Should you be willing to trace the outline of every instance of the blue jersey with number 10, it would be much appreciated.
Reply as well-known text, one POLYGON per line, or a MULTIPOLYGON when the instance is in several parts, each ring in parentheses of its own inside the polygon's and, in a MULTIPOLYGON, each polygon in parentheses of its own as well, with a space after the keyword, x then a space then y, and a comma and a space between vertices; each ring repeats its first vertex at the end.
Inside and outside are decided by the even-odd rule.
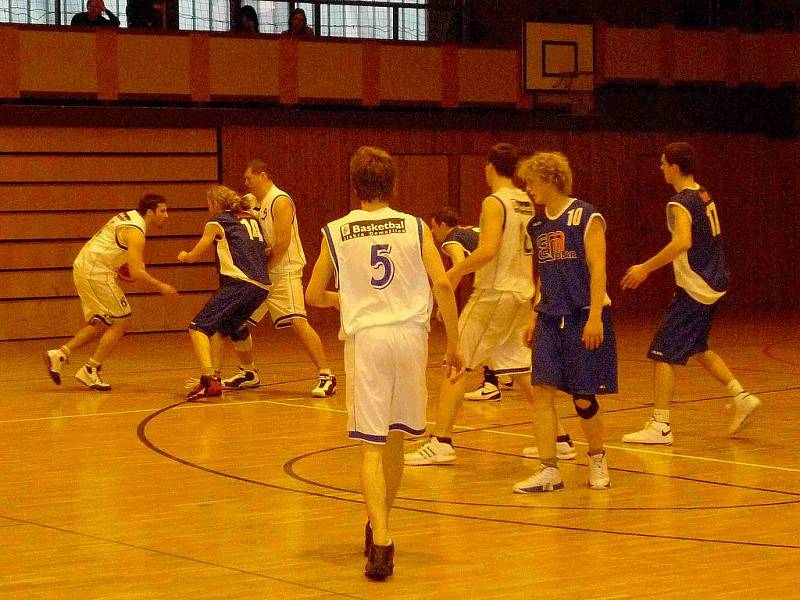
MULTIPOLYGON (((536 254, 541 287, 541 299, 535 307, 536 312, 553 316, 567 316, 576 311, 590 306, 590 276, 586 257, 585 238, 589 225, 593 219, 599 219, 605 229, 605 222, 602 216, 593 205, 574 198, 558 215, 550 217, 545 209, 544 216, 533 218, 528 225, 528 232, 533 243, 536 254)), ((611 303, 607 296, 605 304, 611 303)))
POLYGON ((342 332, 348 336, 364 328, 391 324, 412 323, 427 325, 432 305, 431 289, 422 257, 423 224, 419 218, 386 207, 373 211, 355 210, 344 217, 328 224, 322 231, 329 248, 336 275, 336 284, 339 289, 342 332))

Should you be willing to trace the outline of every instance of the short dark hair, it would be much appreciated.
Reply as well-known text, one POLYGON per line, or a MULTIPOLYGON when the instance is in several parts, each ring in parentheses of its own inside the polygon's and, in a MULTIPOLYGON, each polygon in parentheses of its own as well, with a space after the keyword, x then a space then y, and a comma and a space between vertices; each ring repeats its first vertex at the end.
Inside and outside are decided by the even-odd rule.
POLYGON ((682 174, 687 175, 692 175, 695 173, 696 161, 696 153, 694 148, 689 144, 685 142, 675 142, 667 145, 664 150, 665 161, 669 164, 678 166, 682 174))
POLYGON ((514 145, 507 143, 500 143, 493 146, 490 150, 487 157, 487 162, 492 165, 497 173, 504 177, 513 177, 520 157, 519 149, 514 145))
POLYGON ((437 210, 432 214, 432 219, 439 223, 443 223, 450 227, 454 227, 458 225, 460 220, 460 216, 456 209, 449 207, 444 207, 437 210))
POLYGON ((269 177, 269 172, 266 164, 263 160, 259 159, 255 159, 249 161, 246 166, 245 170, 249 169, 255 174, 264 173, 269 177))
POLYGON ((382 200, 387 201, 393 196, 396 174, 396 168, 394 160, 386 151, 376 147, 362 146, 356 152, 350 160, 350 171, 351 181, 357 197, 360 201, 367 201, 382 200))
POLYGON ((137 210, 141 216, 145 217, 147 210, 152 210, 155 212, 159 204, 166 204, 166 200, 163 196, 156 194, 147 194, 139 200, 139 202, 137 210))
POLYGON ((245 17, 254 23, 256 32, 259 32, 259 22, 257 13, 254 7, 250 5, 242 5, 239 10, 234 25, 236 30, 243 31, 242 18, 245 17))

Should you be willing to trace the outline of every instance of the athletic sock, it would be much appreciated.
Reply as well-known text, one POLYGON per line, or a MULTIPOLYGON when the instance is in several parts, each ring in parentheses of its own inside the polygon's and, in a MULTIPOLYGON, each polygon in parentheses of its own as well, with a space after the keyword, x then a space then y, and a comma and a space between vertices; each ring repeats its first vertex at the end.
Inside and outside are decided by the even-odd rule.
POLYGON ((489 383, 497 387, 499 386, 498 378, 495 372, 491 369, 487 367, 484 367, 484 379, 486 383, 489 383))
POLYGON ((657 422, 665 424, 669 424, 670 420, 670 409, 654 409, 653 414, 653 419, 657 422))
POLYGON ((93 368, 98 369, 101 367, 101 363, 97 361, 93 358, 89 358, 86 364, 88 366, 93 368))
POLYGON ((554 457, 550 459, 543 459, 541 460, 541 464, 546 467, 557 468, 557 458, 554 457))
POLYGON ((325 375, 332 376, 333 374, 331 369, 327 368, 323 369, 320 369, 319 372, 320 375, 325 375))
POLYGON ((738 380, 732 379, 726 386, 727 390, 732 397, 734 397, 745 390, 738 380))
POLYGON ((452 446, 452 438, 450 437, 432 436, 436 438, 438 442, 448 444, 452 446))
POLYGON ((557 442, 570 442, 571 440, 570 436, 567 432, 566 434, 557 436, 557 442))
POLYGON ((59 348, 59 350, 68 358, 69 358, 71 353, 70 349, 65 345, 64 345, 59 348))

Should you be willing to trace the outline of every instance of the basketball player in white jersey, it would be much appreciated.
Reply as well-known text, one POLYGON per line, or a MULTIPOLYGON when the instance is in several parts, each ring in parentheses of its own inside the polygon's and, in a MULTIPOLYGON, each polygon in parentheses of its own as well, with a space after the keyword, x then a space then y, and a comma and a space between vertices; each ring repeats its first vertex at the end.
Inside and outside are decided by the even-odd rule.
MULTIPOLYGON (((129 275, 132 280, 148 283, 165 296, 176 296, 178 291, 174 287, 153 277, 146 271, 143 256, 146 232, 149 227, 162 228, 168 217, 166 200, 162 196, 149 194, 140 199, 138 209, 120 213, 111 219, 84 245, 73 264, 73 277, 81 303, 86 323, 69 341, 59 348, 45 351, 44 360, 51 378, 57 385, 61 384, 61 370, 73 352, 103 333, 94 352, 87 362, 75 375, 76 379, 93 390, 102 391, 110 390, 111 386, 100 378, 101 365, 128 329, 132 311, 123 292, 118 285, 121 267, 127 263, 129 275)), ((128 274, 120 275, 127 278, 128 274)))
MULTIPOLYGON (((253 160, 248 163, 244 173, 244 182, 252 202, 251 209, 259 218, 271 252, 268 267, 271 284, 269 295, 264 303, 247 321, 256 325, 268 311, 276 329, 291 327, 309 354, 319 371, 318 383, 312 391, 313 397, 325 397, 335 394, 336 379, 330 368, 320 337, 308 322, 303 297, 302 274, 306 261, 299 235, 296 207, 289 195, 277 187, 269 176, 266 164, 260 160, 253 160)), ((252 357, 253 338, 248 334, 245 340, 234 343, 240 362, 240 371, 233 377, 223 380, 223 387, 231 389, 257 388, 261 382, 252 357)))
POLYGON ((395 165, 391 156, 379 148, 361 147, 352 158, 350 166, 351 179, 362 208, 324 227, 321 251, 306 292, 307 303, 322 307, 339 307, 341 314, 341 336, 345 342, 345 360, 349 437, 362 440, 362 486, 369 520, 366 527, 365 554, 369 558, 364 573, 371 579, 383 579, 393 573, 394 548, 388 527, 389 513, 399 488, 403 467, 403 432, 419 435, 424 432, 427 389, 426 380, 428 325, 432 306, 431 287, 441 310, 447 335, 446 377, 458 378, 461 373, 461 360, 458 353, 457 312, 454 294, 429 228, 419 218, 393 210, 389 205, 395 182, 395 165), (334 275, 339 293, 325 290, 334 275))
MULTIPOLYGON (((531 366, 531 350, 523 342, 523 334, 530 324, 530 303, 534 293, 532 274, 532 245, 525 229, 533 214, 533 204, 525 192, 517 188, 512 180, 520 157, 516 146, 503 143, 491 147, 485 168, 486 181, 492 193, 483 200, 479 224, 480 230, 478 246, 469 256, 448 271, 451 282, 456 282, 465 274, 475 272, 474 290, 459 319, 460 349, 467 371, 491 364, 498 375, 508 374, 525 397, 532 401, 533 395, 530 378, 531 366)), ((452 382, 446 378, 441 382, 436 424, 429 440, 416 451, 405 455, 405 464, 411 466, 450 464, 457 458, 452 441, 452 433, 457 413, 463 399, 466 383, 464 377, 452 382)), ((562 428, 558 440, 559 458, 574 458, 577 453, 562 428)), ((536 446, 525 449, 527 456, 538 456, 536 446)))

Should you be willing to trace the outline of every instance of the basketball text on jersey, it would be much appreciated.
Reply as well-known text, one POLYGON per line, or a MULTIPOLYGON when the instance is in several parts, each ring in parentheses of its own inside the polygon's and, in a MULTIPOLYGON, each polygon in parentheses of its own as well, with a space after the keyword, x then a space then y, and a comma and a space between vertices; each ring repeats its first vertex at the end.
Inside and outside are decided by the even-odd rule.
POLYGON ((383 235, 406 232, 406 224, 404 219, 400 218, 387 218, 382 220, 370 221, 358 221, 342 225, 340 229, 340 233, 342 241, 346 241, 350 239, 362 237, 383 235))

